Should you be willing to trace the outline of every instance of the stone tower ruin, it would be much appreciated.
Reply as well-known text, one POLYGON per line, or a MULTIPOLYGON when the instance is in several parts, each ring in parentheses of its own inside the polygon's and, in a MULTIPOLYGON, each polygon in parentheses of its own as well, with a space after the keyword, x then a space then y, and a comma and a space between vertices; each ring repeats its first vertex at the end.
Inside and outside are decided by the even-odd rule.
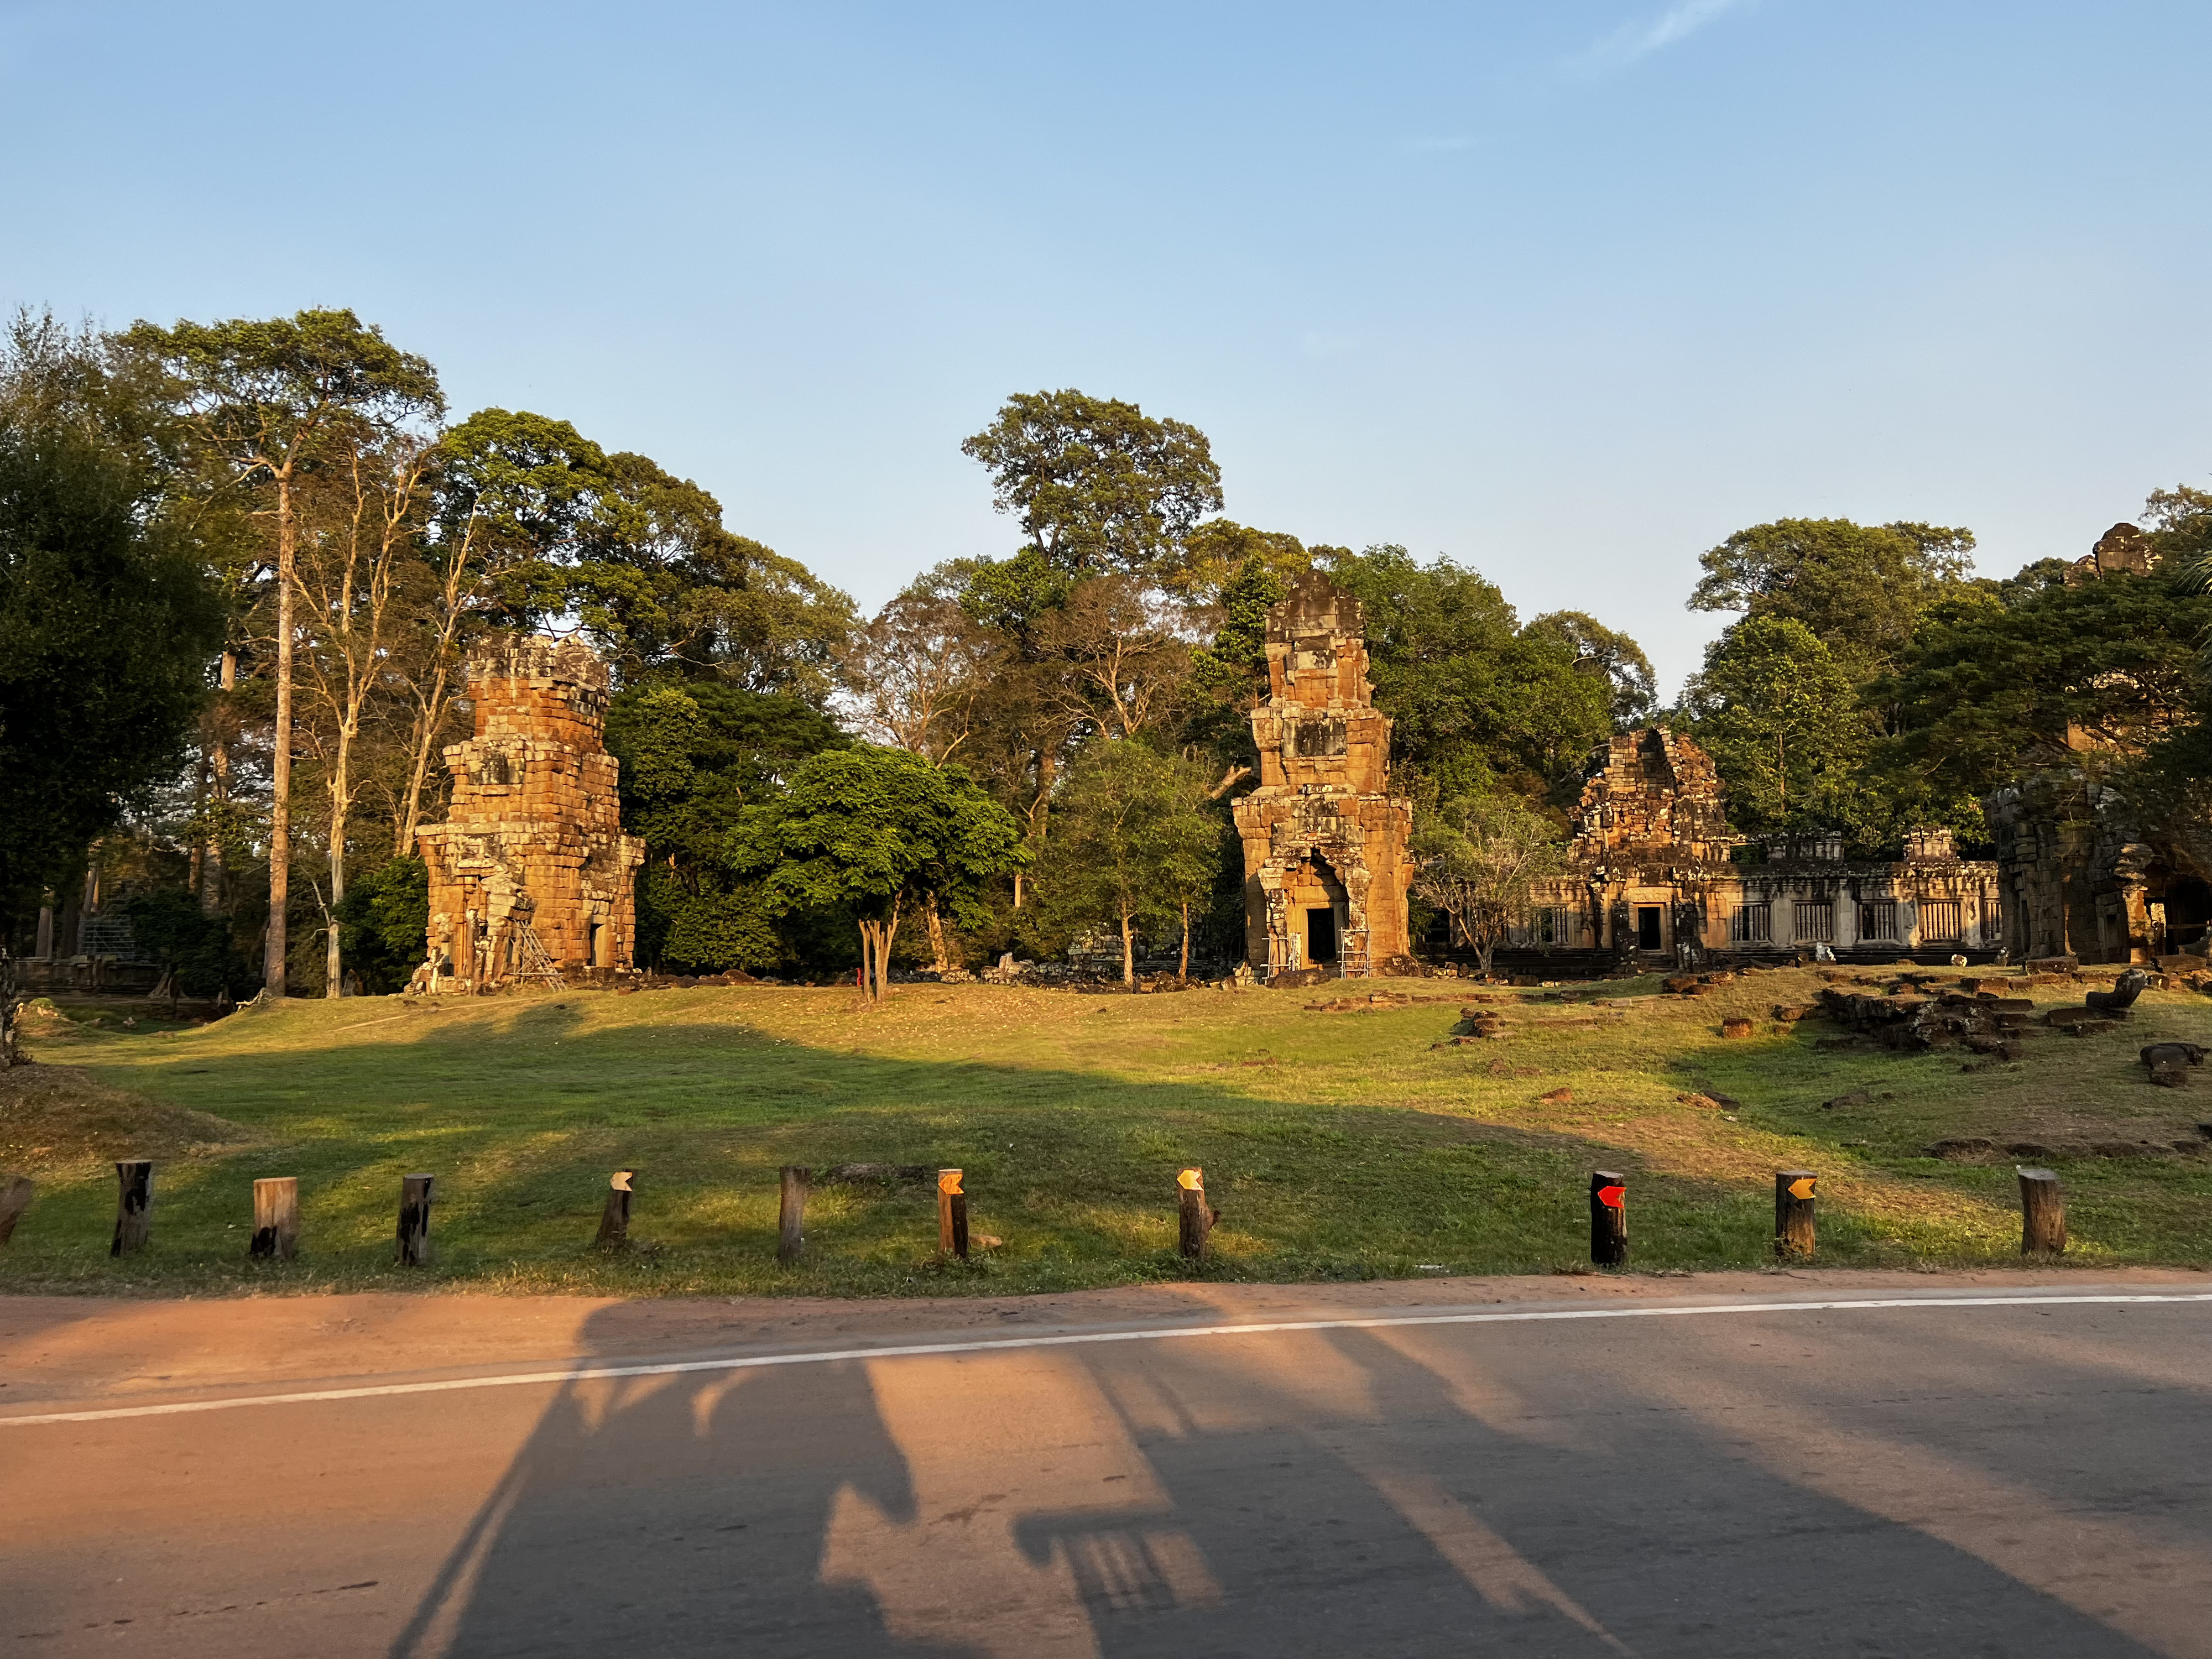
POLYGON ((635 872, 644 859, 643 842, 621 830, 617 789, 620 763, 605 750, 602 737, 611 678, 605 665, 581 641, 538 637, 515 640, 467 665, 475 735, 443 750, 453 784, 448 821, 416 831, 429 874, 428 988, 481 989, 516 981, 556 984, 566 975, 612 975, 632 968, 635 946, 635 872))
POLYGON ((1245 854, 1247 959, 1263 976, 1308 968, 1333 968, 1348 977, 1370 974, 1407 955, 1412 802, 1388 793, 1390 720, 1373 707, 1361 606, 1320 573, 1309 571, 1268 613, 1266 646, 1271 691, 1250 718, 1261 765, 1260 786, 1234 803, 1234 817, 1245 854))

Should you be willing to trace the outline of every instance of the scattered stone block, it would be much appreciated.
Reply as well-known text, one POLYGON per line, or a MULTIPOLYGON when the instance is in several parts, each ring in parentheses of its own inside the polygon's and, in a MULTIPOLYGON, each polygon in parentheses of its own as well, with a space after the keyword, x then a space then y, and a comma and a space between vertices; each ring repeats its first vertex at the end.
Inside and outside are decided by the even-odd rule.
POLYGON ((1720 1028, 1723 1039, 1744 1039, 1752 1037, 1754 1034, 1754 1022, 1748 1018, 1724 1018, 1720 1028))

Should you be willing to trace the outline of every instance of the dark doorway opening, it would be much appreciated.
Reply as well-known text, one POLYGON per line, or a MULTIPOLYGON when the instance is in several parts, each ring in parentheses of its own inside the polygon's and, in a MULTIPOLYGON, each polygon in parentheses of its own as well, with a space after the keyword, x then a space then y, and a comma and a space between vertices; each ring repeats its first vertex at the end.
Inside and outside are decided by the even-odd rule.
POLYGON ((1313 965, 1334 964, 1337 959, 1337 935, 1335 914, 1333 908, 1313 908, 1307 910, 1307 961, 1313 965))
POLYGON ((1655 951, 1662 949, 1662 906, 1638 906, 1636 911, 1637 930, 1637 948, 1642 951, 1655 951))

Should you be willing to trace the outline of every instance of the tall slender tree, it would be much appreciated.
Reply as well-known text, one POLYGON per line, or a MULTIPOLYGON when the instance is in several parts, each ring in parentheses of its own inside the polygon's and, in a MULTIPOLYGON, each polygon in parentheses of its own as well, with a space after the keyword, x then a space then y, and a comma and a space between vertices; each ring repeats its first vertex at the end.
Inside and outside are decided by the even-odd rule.
POLYGON ((426 360, 398 349, 349 310, 304 310, 288 319, 177 324, 166 329, 142 320, 121 337, 121 346, 167 371, 172 404, 198 435, 204 458, 226 484, 250 492, 270 529, 276 591, 275 691, 270 836, 270 915, 264 951, 264 986, 280 997, 286 988, 297 569, 300 530, 296 493, 334 425, 358 422, 396 431, 442 416, 444 404, 434 372, 426 360))

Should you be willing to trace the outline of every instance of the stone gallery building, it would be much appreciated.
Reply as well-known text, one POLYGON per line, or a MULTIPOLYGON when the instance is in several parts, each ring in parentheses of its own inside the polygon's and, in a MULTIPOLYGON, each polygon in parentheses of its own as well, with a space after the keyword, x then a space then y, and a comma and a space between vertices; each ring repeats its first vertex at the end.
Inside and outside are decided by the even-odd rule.
POLYGON ((611 680, 606 666, 580 641, 525 637, 469 663, 468 681, 474 708, 474 737, 443 750, 453 784, 449 819, 416 832, 429 874, 428 988, 478 989, 519 980, 550 983, 578 972, 616 973, 631 969, 635 952, 635 872, 645 857, 643 842, 621 830, 617 787, 620 764, 604 748, 603 730, 611 680))
POLYGON ((1712 759, 1689 738, 1655 726, 1615 736, 1595 757, 1575 819, 1571 872, 1540 884, 1531 922, 1498 961, 1515 972, 1556 968, 1592 970, 1600 954, 1612 965, 1693 963, 1715 954, 1756 957, 1811 954, 1825 945, 1840 957, 1888 961, 1909 953, 1988 958, 2003 940, 1996 864, 1957 857, 1948 830, 1916 831, 1901 861, 1845 861, 1840 834, 1824 833, 1759 844, 1730 833, 1712 759))
POLYGON ((1320 573, 1309 571, 1268 614, 1266 642, 1270 694, 1252 713, 1251 726, 1260 759, 1260 785, 1233 805, 1244 856, 1247 961, 1262 976, 1307 968, 1331 968, 1350 977, 1370 974, 1407 955, 1412 802, 1388 792, 1391 720, 1373 706, 1361 606, 1320 573))

